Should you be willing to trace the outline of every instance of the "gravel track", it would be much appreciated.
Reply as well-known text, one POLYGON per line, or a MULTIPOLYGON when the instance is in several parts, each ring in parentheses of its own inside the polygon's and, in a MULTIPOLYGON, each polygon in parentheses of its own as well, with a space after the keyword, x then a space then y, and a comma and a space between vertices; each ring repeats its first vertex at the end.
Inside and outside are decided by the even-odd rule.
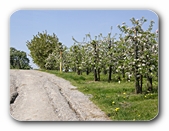
POLYGON ((17 120, 22 121, 110 121, 110 119, 95 105, 89 100, 89 96, 87 96, 80 92, 75 87, 70 84, 70 82, 51 74, 34 70, 10 70, 10 112, 12 117, 17 120))

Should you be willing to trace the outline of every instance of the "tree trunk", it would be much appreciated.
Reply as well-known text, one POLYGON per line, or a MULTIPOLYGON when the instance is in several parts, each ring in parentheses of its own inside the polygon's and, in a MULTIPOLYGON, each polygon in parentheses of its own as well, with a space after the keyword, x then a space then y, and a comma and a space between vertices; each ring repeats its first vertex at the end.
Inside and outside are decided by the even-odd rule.
POLYGON ((97 75, 97 71, 95 67, 94 70, 94 81, 97 81, 98 80, 97 75))
POLYGON ((94 64, 95 62, 94 67, 94 80, 97 81, 98 81, 97 70, 97 66, 96 68, 97 62, 97 54, 96 47, 96 43, 97 42, 93 41, 94 55, 94 64))
POLYGON ((100 81, 100 69, 99 67, 97 71, 98 81, 100 81))
POLYGON ((80 75, 81 75, 81 72, 78 68, 77 70, 77 74, 80 75))
POLYGON ((89 75, 89 68, 86 68, 86 75, 89 75))
POLYGON ((107 71, 105 67, 103 70, 104 75, 108 74, 107 73, 107 71))
POLYGON ((140 90, 142 94, 142 90, 143 80, 143 75, 141 75, 140 78, 141 85, 140 86, 140 90))
POLYGON ((62 62, 60 62, 60 72, 62 72, 62 62))
POLYGON ((109 71, 108 82, 112 81, 111 80, 112 72, 112 66, 110 64, 109 69, 109 71))
POLYGON ((123 67, 122 72, 123 78, 125 78, 125 72, 123 67))
MULTIPOLYGON (((109 83, 111 80, 112 70, 112 66, 111 63, 112 65, 112 60, 110 60, 109 70, 108 81, 109 83)), ((111 39, 109 42, 109 46, 108 47, 109 51, 111 51, 111 45, 112 47, 111 43, 111 39)), ((112 53, 110 53, 110 58, 112 58, 112 53)))
POLYGON ((148 74, 147 77, 147 83, 148 91, 152 91, 153 90, 152 83, 152 76, 151 78, 148 74))
POLYGON ((140 83, 139 78, 136 78, 135 85, 135 90, 136 94, 142 93, 140 86, 140 83))
MULTIPOLYGON (((135 61, 136 59, 135 66, 135 90, 136 94, 142 93, 142 90, 140 84, 140 80, 139 82, 140 78, 140 75, 138 71, 138 61, 137 63, 138 57, 138 43, 136 39, 135 42, 135 61)), ((135 35, 136 37, 137 35, 137 29, 135 35)))
POLYGON ((65 72, 69 72, 69 68, 67 66, 65 69, 65 72))

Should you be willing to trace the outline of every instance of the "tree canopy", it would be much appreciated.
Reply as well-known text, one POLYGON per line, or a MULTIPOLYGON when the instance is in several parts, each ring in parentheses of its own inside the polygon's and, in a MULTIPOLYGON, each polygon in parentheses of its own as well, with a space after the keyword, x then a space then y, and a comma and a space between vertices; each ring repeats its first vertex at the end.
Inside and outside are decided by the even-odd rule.
POLYGON ((101 81, 100 74, 102 73, 106 75, 108 74, 108 82, 113 81, 112 76, 114 76, 116 81, 124 80, 125 79, 129 81, 132 76, 135 81, 135 89, 136 93, 142 93, 143 78, 147 78, 147 87, 150 92, 153 88, 153 79, 158 81, 158 31, 154 32, 152 31, 154 22, 150 21, 149 27, 147 29, 143 29, 143 24, 148 21, 143 16, 141 19, 137 19, 134 18, 130 19, 133 26, 129 27, 124 21, 121 25, 116 26, 122 31, 118 38, 116 33, 113 33, 116 35, 112 35, 112 31, 113 27, 111 27, 111 32, 107 36, 103 36, 101 32, 98 36, 95 36, 93 40, 90 34, 86 34, 82 42, 78 42, 73 36, 74 45, 68 48, 60 43, 56 35, 54 33, 52 36, 47 34, 47 32, 39 33, 35 36, 34 36, 32 40, 27 42, 27 46, 31 52, 31 56, 33 60, 40 68, 45 69, 65 71, 66 72, 71 71, 76 72, 79 76, 85 71, 87 75, 93 71, 94 81, 101 81))
POLYGON ((45 68, 46 63, 46 59, 47 59, 50 53, 51 55, 53 51, 60 45, 58 37, 53 33, 53 35, 51 35, 47 34, 47 31, 40 33, 38 31, 38 34, 34 36, 33 35, 33 39, 29 41, 27 41, 27 46, 30 51, 30 55, 32 58, 34 63, 38 65, 41 69, 45 69, 46 67, 45 68))
POLYGON ((18 50, 12 47, 10 47, 10 69, 31 69, 31 66, 29 64, 29 59, 27 57, 26 52, 18 50))

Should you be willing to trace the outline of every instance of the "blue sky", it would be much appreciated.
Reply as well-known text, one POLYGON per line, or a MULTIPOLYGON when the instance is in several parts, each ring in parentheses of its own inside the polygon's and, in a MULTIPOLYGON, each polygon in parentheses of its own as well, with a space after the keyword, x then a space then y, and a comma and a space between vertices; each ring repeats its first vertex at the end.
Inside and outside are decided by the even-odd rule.
MULTIPOLYGON (((101 33, 105 36, 110 32, 110 27, 113 26, 112 34, 116 34, 114 33, 120 34, 120 32, 116 25, 120 24, 121 25, 125 21, 128 26, 132 26, 130 20, 133 16, 135 19, 139 19, 144 16, 147 20, 148 20, 142 28, 147 29, 151 20, 154 20, 155 24, 154 25, 153 31, 154 31, 159 28, 158 27, 159 23, 158 22, 158 15, 153 12, 149 10, 20 10, 18 11, 13 13, 10 18, 10 47, 13 47, 19 50, 26 51, 29 55, 29 51, 26 45, 26 40, 30 41, 33 37, 34 34, 35 36, 38 32, 42 32, 46 30, 47 30, 48 35, 49 34, 55 33, 59 39, 60 43, 61 42, 68 47, 70 47, 74 43, 72 39, 72 35, 77 41, 82 41, 86 34, 90 32, 90 33, 92 37, 93 38, 101 33)), ((31 59, 30 65, 36 69, 36 65, 32 63, 32 59, 29 57, 30 61, 31 59)))

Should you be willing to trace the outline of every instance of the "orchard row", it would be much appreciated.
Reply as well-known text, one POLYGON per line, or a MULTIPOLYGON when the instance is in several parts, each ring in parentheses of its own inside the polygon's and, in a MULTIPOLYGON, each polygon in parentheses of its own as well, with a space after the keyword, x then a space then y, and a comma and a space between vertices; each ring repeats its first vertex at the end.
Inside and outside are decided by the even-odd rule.
MULTIPOLYGON (((88 75, 89 73, 93 73, 94 79, 96 81, 100 81, 100 74, 102 73, 108 76, 107 80, 109 83, 112 79, 112 74, 116 74, 118 80, 125 79, 130 80, 130 77, 134 77, 135 81, 135 85, 136 93, 142 93, 143 78, 146 78, 148 83, 148 90, 152 91, 153 78, 158 80, 158 31, 152 33, 153 25, 153 21, 150 22, 149 28, 145 30, 141 27, 147 20, 144 18, 137 20, 134 18, 131 19, 132 27, 128 27, 124 22, 122 25, 118 25, 119 30, 120 28, 121 33, 118 39, 116 35, 112 36, 113 33, 108 33, 107 37, 100 34, 93 39, 90 34, 86 34, 84 38, 83 42, 79 42, 74 38, 72 38, 75 44, 68 48, 58 41, 58 37, 54 34, 51 36, 47 34, 47 32, 42 33, 38 33, 30 42, 28 40, 27 44, 34 62, 41 68, 52 70, 58 70, 66 72, 73 71, 80 75, 84 72, 88 75)), ((112 26, 110 31, 112 32, 112 26)))

